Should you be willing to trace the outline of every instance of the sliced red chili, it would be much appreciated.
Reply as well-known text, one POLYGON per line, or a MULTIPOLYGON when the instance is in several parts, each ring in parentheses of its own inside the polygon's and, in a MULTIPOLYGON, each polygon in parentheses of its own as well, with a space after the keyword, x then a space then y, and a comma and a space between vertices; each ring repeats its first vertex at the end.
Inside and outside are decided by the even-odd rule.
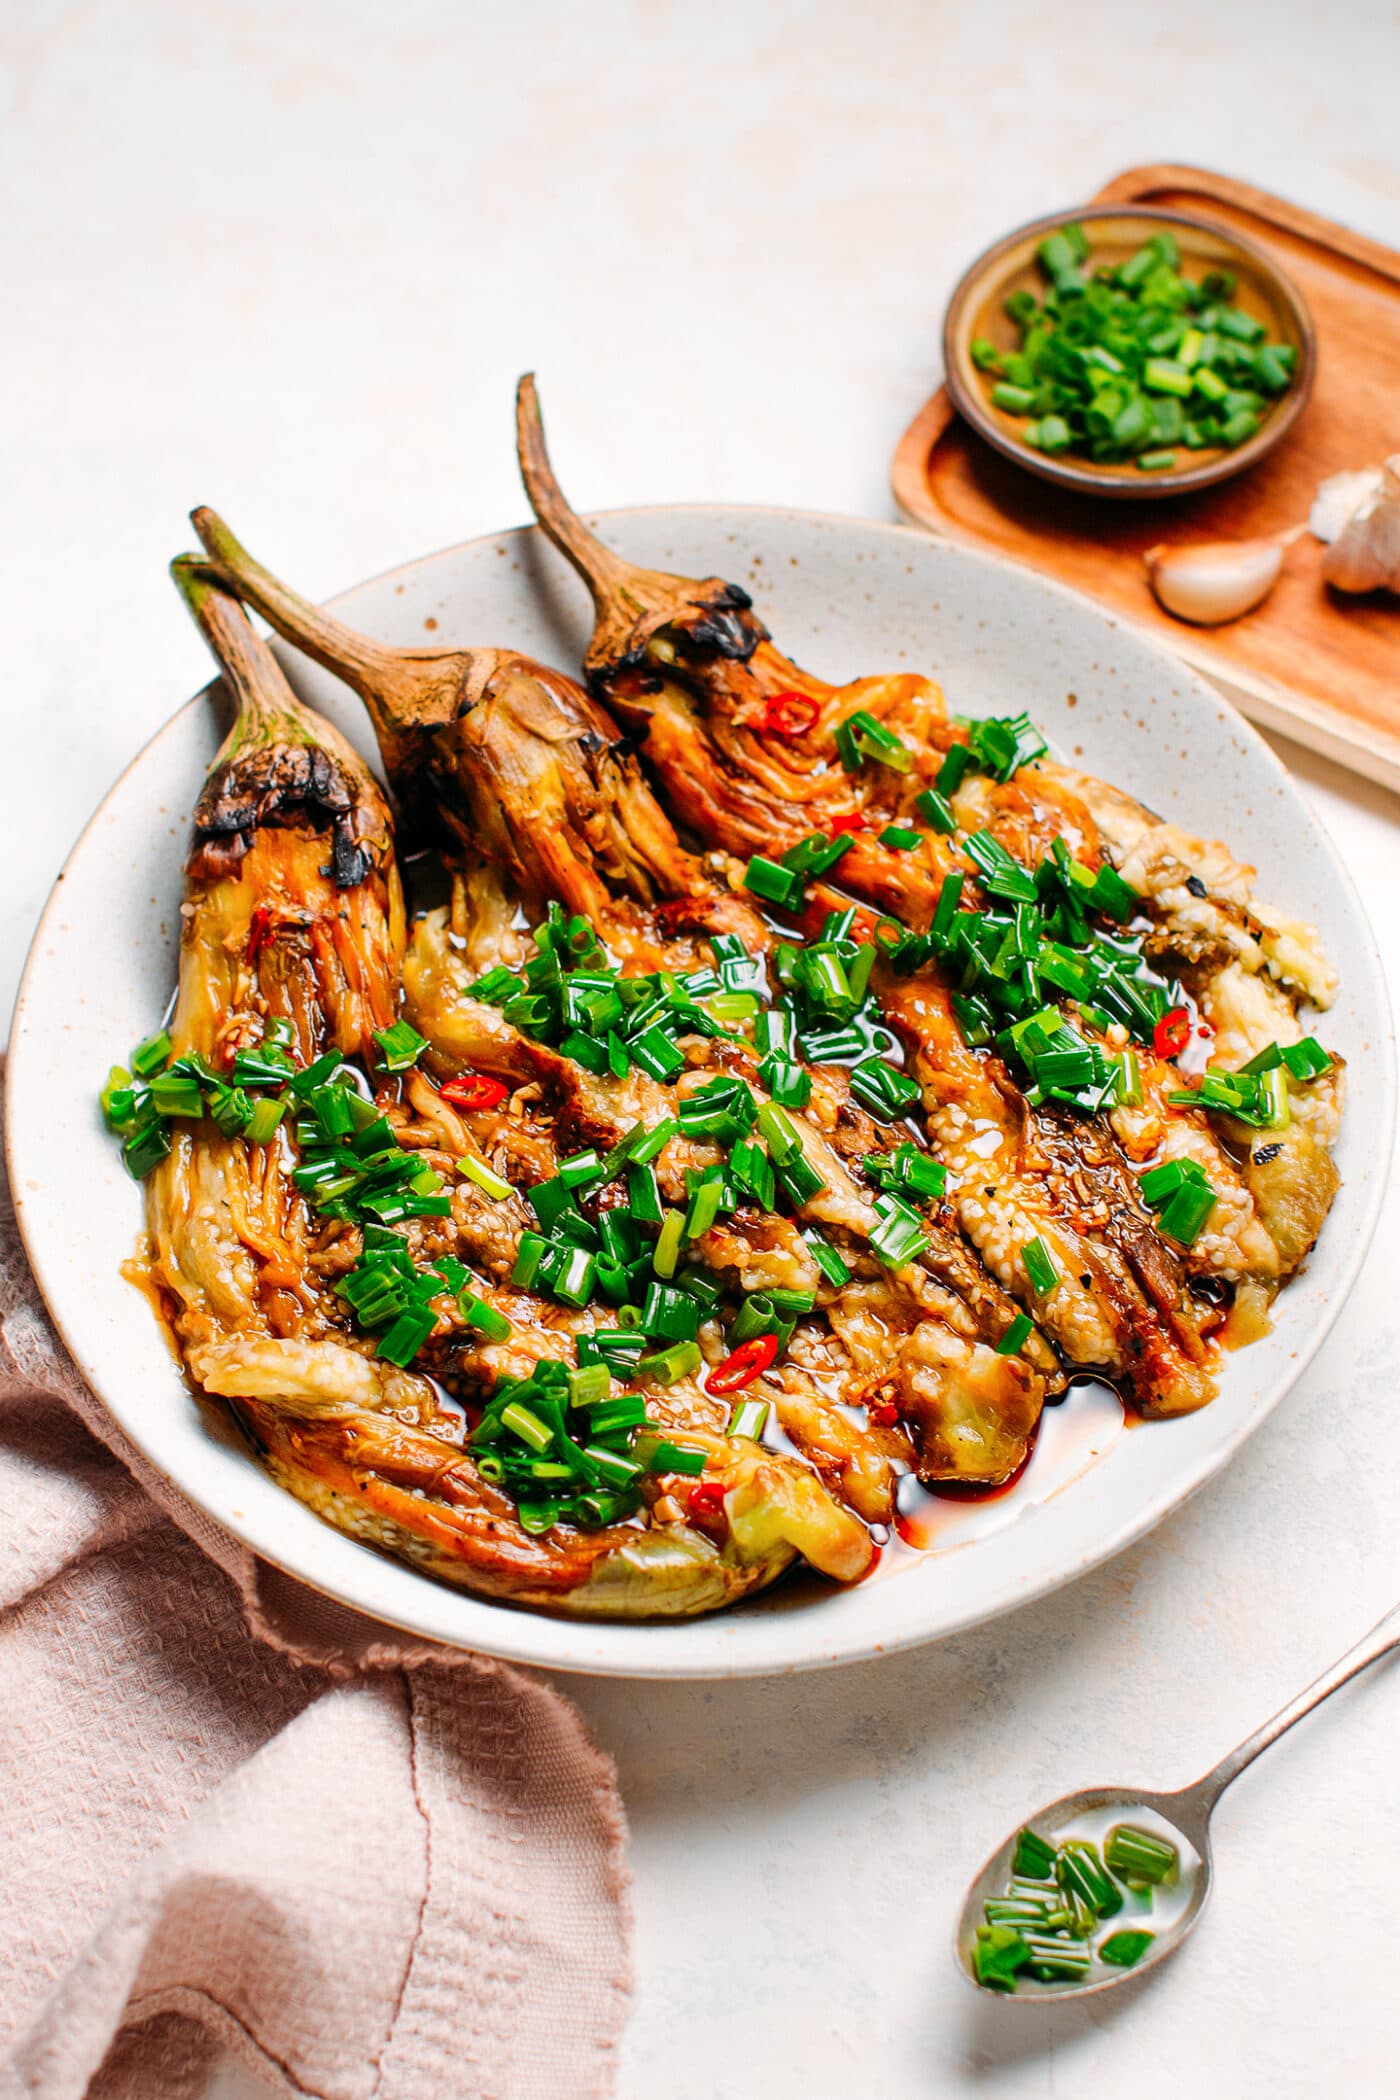
POLYGON ((471 1111, 496 1107, 507 1097, 508 1089, 503 1083, 484 1075, 469 1073, 446 1081, 440 1089, 441 1097, 456 1107, 471 1111))
POLYGON ((268 905, 260 904, 254 908, 250 918, 246 950, 246 958, 249 965, 255 964, 262 950, 271 942, 275 929, 273 915, 268 905))
POLYGON ((1167 1010, 1154 1025, 1153 1046, 1157 1055, 1165 1059, 1175 1058, 1187 1047, 1191 1036, 1191 1023, 1189 1013, 1183 1005, 1167 1010))
POLYGON ((828 834, 833 837, 845 834, 854 834, 868 828, 868 820, 863 812, 856 811, 833 820, 828 827, 828 834))
POLYGON ((788 739, 795 739, 811 729, 820 715, 820 705, 814 697, 792 690, 785 690, 766 698, 759 726, 763 732, 788 739))
POLYGON ((898 1408, 892 1401, 868 1407, 868 1420, 872 1425, 883 1426, 894 1426, 898 1420, 898 1408))
POLYGON ((706 1392, 711 1395, 727 1394, 745 1388, 772 1365, 778 1353, 777 1335, 770 1333, 754 1337, 743 1343, 710 1372, 704 1382, 706 1392))
POLYGON ((725 1489, 721 1481, 705 1479, 696 1483, 690 1491, 687 1500, 688 1511, 692 1516, 709 1519, 723 1515, 725 1489))

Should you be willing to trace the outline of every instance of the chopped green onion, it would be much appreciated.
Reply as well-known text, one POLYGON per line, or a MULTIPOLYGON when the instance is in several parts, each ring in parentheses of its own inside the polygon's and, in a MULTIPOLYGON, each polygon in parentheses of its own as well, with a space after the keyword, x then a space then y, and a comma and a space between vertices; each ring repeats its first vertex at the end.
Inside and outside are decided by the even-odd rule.
POLYGON ((987 1988, 1006 1991, 1014 1991, 1016 1974, 1031 1961, 1030 1947, 1012 1926, 986 1925, 977 1929, 973 1953, 973 1972, 978 1983, 987 1988))
POLYGON ((912 768, 913 754, 901 738, 863 709, 856 711, 839 726, 834 734, 838 752, 846 771, 855 771, 863 760, 871 760, 897 772, 906 773, 912 768))
POLYGON ((783 1107, 803 1109, 810 1103, 812 1087, 811 1074, 793 1060, 771 1054, 760 1061, 759 1078, 777 1104, 783 1107))
POLYGON ((885 1194, 876 1199, 874 1208, 878 1223, 870 1238, 870 1249, 886 1267, 899 1268, 915 1260, 929 1245, 929 1237, 922 1229, 922 1222, 917 1214, 896 1195, 885 1194))
POLYGON ((683 1213, 676 1210, 666 1210, 659 1235, 653 1249, 651 1265, 656 1276, 665 1279, 674 1278, 685 1229, 683 1213))
POLYGON ((730 1437, 742 1437, 761 1442, 770 1412, 770 1403, 765 1400, 746 1400, 738 1403, 733 1408, 726 1432, 730 1437))
POLYGON ((968 773, 977 770, 977 756, 967 743, 953 743, 946 752, 935 780, 936 789, 942 796, 953 797, 968 773))
POLYGON ((1126 1929, 1110 1934, 1097 1949, 1100 1960, 1112 1966, 1128 1968, 1136 1965, 1154 1942, 1155 1934, 1139 1929, 1126 1929))
POLYGON ((244 1136, 248 1142, 263 1145, 270 1143, 275 1135, 285 1113, 286 1103, 265 1097, 253 1104, 250 1117, 245 1127, 244 1136))
POLYGON ((121 1147, 123 1162, 132 1179, 143 1180, 171 1150, 172 1140, 168 1123, 160 1117, 150 1115, 138 1122, 121 1147))
POLYGON ((1090 1949, 1085 1941, 1053 1935, 1027 1933, 1024 1937, 1032 1973, 1040 1980, 1082 1980, 1089 1972, 1091 1960, 1090 1949))
POLYGON ((510 1279, 513 1284, 523 1288, 531 1287, 548 1252, 549 1243, 543 1236, 528 1230, 522 1233, 510 1279))
POLYGON ((1200 1186, 1187 1182, 1180 1187, 1160 1212, 1157 1222, 1162 1233, 1186 1247, 1193 1245, 1215 1208, 1217 1199, 1213 1188, 1200 1186))
POLYGON ((401 1018, 386 1029, 373 1031, 373 1039, 378 1047, 382 1067, 391 1072, 403 1071, 415 1065, 424 1050, 428 1047, 427 1040, 401 1018))
POLYGON ((923 842, 923 834, 915 829, 891 823, 879 833, 879 842, 890 849, 898 851, 913 851, 923 842))
POLYGON ((1054 1291, 1059 1282, 1059 1271, 1050 1250, 1042 1238, 1036 1237, 1024 1245, 1021 1251, 1023 1264, 1032 1289, 1039 1296, 1045 1296, 1054 1291))
POLYGON ((470 1290, 464 1290, 458 1294, 458 1307, 467 1324, 482 1333, 491 1341, 504 1341, 509 1339, 514 1329, 509 1318, 470 1290))
POLYGON ((837 1289, 843 1288, 851 1279, 852 1271, 839 1253, 821 1233, 813 1228, 802 1232, 802 1238, 819 1270, 828 1284, 837 1289))
POLYGON ((947 835, 954 833, 957 829, 957 820, 948 799, 935 788, 924 789, 915 799, 916 806, 937 833, 947 835))
POLYGON ((162 1030, 143 1041, 132 1053, 132 1069, 138 1077, 148 1079, 165 1065, 172 1052, 171 1038, 166 1031, 162 1030))
POLYGON ((984 887, 992 894, 1013 901, 1036 902, 1037 892, 1033 877, 1017 863, 991 832, 984 829, 967 836, 962 847, 978 868, 984 887))
POLYGON ((700 1316, 700 1307, 689 1292, 670 1283, 653 1281, 648 1288, 642 1310, 641 1329, 648 1337, 669 1341, 690 1341, 696 1338, 700 1316))
POLYGON ((995 1346, 995 1353, 1007 1356, 1018 1354, 1033 1332, 1033 1323, 1026 1314, 1020 1313, 1012 1320, 995 1346))
POLYGON ((827 873, 855 843, 851 833, 843 833, 832 836, 820 831, 809 835, 783 854, 781 865, 801 877, 827 873))
POLYGON ((849 1083, 852 1094, 877 1118, 888 1121, 907 1111, 919 1100, 919 1085, 909 1074, 902 1072, 880 1059, 868 1059, 850 1070, 849 1083))
POLYGON ((694 1191, 684 1218, 684 1236, 687 1241, 698 1239, 710 1230, 719 1215, 723 1199, 723 1187, 720 1181, 705 1181, 694 1191))
MULTIPOLYGON (((671 1473, 696 1477, 704 1471, 708 1456, 706 1449, 663 1439, 655 1447, 650 1460, 650 1470, 657 1473, 671 1473)), ((698 1348, 689 1344, 696 1366, 700 1360, 698 1348)), ((672 1379, 668 1378, 661 1382, 670 1383, 672 1379)))
POLYGON ((410 1309, 401 1314, 380 1338, 377 1344, 377 1356, 404 1368, 411 1362, 431 1333, 435 1324, 435 1316, 430 1312, 410 1309))
POLYGON ((754 856, 748 863, 743 878, 745 887, 753 894, 765 901, 790 909, 800 903, 803 892, 803 877, 796 872, 762 856, 754 856))
POLYGON ((1121 1824, 1113 1827, 1104 1844, 1104 1861, 1114 1874, 1131 1885, 1135 1882, 1159 1885, 1175 1881, 1179 1868, 1179 1851, 1174 1844, 1139 1826, 1121 1824))
POLYGON ((160 1115, 198 1118, 203 1114, 204 1106, 203 1094, 198 1079, 170 1070, 154 1073, 149 1084, 150 1106, 160 1115))
POLYGON ((1059 1846, 1055 1869, 1056 1879, 1061 1887, 1084 1902, 1101 1918, 1114 1915, 1122 1909, 1123 1895, 1103 1865, 1096 1845, 1084 1839, 1067 1839, 1059 1846))
POLYGON ((1027 1825, 1018 1833, 1011 1869, 1013 1875, 1044 1881, 1053 1879, 1058 1849, 1027 1825))

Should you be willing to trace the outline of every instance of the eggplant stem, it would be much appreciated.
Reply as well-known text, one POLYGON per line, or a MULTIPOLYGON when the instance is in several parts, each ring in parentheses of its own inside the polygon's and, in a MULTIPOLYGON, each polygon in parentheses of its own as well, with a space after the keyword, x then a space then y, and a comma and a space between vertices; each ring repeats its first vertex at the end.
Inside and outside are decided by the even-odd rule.
POLYGON ((568 505, 549 462, 534 375, 524 374, 517 387, 517 451, 527 494, 543 532, 585 580, 594 602, 596 624, 584 660, 591 680, 604 685, 622 667, 644 661, 662 628, 745 661, 767 634, 744 591, 716 576, 700 580, 638 567, 606 547, 568 505))
POLYGON ((204 557, 189 552, 171 562, 171 575, 211 650, 235 705, 235 719, 209 770, 195 810, 191 873, 212 841, 224 843, 223 863, 246 850, 257 827, 297 811, 332 834, 332 867, 338 887, 351 887, 392 856, 388 808, 373 773, 346 739, 298 698, 268 645, 254 629, 243 605, 204 557))
POLYGON ((314 745, 320 741, 314 721, 295 694, 271 650, 254 629, 242 605, 201 556, 191 553, 178 556, 170 564, 172 578, 212 652, 235 704, 235 719, 217 763, 224 764, 249 747, 280 742, 314 745))
POLYGON ((415 768, 423 734, 455 719, 497 662, 498 652, 447 649, 402 651, 363 635, 288 588, 245 549, 217 513, 205 506, 190 513, 192 522, 219 578, 290 642, 357 691, 369 709, 391 779, 401 777, 415 768))
POLYGON ((516 402, 517 448, 520 470, 530 504, 544 533, 572 564, 602 610, 602 595, 607 584, 619 589, 626 579, 648 575, 622 559, 593 533, 570 506, 555 475, 547 451, 535 375, 527 372, 518 381, 516 402))

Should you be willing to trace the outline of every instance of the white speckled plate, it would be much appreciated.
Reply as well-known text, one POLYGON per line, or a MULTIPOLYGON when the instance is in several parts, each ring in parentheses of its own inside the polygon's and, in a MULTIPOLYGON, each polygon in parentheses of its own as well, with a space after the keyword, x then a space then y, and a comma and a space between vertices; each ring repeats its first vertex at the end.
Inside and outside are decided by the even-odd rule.
MULTIPOLYGON (((1338 1157, 1343 1188, 1307 1271, 1281 1296, 1273 1336, 1227 1360, 1220 1399, 1196 1416, 1114 1437, 1090 1433, 1075 1457, 997 1506, 996 1524, 947 1533, 949 1550, 913 1555, 849 1593, 804 1581, 729 1613, 676 1625, 588 1626, 512 1610, 439 1586, 333 1532, 270 1482, 237 1436, 188 1394, 145 1302, 117 1273, 140 1227, 140 1200, 101 1125, 94 1094, 106 1069, 158 1021, 173 983, 181 859, 192 802, 218 739, 220 709, 206 691, 189 702, 136 759, 91 820, 57 883, 33 944, 17 1010, 7 1086, 11 1173, 25 1240, 45 1296, 76 1360, 132 1440, 179 1489, 262 1556, 345 1602, 426 1636, 533 1664, 633 1676, 717 1676, 817 1667, 943 1636, 1041 1595, 1125 1547, 1211 1476, 1275 1406, 1318 1348, 1355 1277, 1378 1216, 1393 1107, 1393 1056, 1387 1000, 1372 936, 1340 858, 1269 749, 1197 676, 1087 602, 1025 571, 897 527, 779 511, 692 506, 611 514, 601 529, 626 555, 653 566, 744 582, 783 646, 828 679, 905 666, 937 675, 956 711, 1031 713, 1061 750, 1257 864, 1262 892, 1319 923, 1342 978, 1342 996, 1320 1032, 1350 1060, 1350 1100, 1338 1157)), ((582 589, 532 530, 453 547, 360 587, 336 601, 345 617, 399 644, 449 640, 520 647, 573 670, 587 633, 582 589)), ((370 751, 360 706, 328 675, 287 657, 301 691, 370 751)))

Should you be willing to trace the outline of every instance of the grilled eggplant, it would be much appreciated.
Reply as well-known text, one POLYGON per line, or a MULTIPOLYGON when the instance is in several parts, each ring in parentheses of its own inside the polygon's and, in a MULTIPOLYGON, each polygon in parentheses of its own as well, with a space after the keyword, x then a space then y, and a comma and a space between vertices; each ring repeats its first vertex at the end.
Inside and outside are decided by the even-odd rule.
MULTIPOLYGON (((1107 864, 1129 886, 1145 922, 1143 949, 1191 991, 1222 1067, 1231 1069, 1300 1035, 1299 1004, 1330 1005, 1336 983, 1314 930, 1255 896, 1251 875, 1221 846, 1193 838, 1093 776, 1037 758, 1000 780, 974 770, 951 794, 949 827, 933 829, 920 805, 967 731, 949 720, 934 683, 905 675, 828 686, 781 654, 744 594, 714 578, 700 582, 638 570, 600 542, 569 507, 548 462, 534 381, 525 377, 517 394, 517 432, 523 480, 541 527, 589 585, 596 617, 586 659, 591 685, 632 733, 667 799, 710 847, 771 854, 815 829, 856 832, 838 874, 844 892, 920 931, 929 925, 948 874, 962 875, 974 905, 981 870, 962 848, 975 831, 1033 873, 1057 850, 1090 876, 1107 864), (902 764, 851 769, 841 763, 837 731, 857 710, 899 738, 902 764), (906 833, 898 850, 883 842, 889 828, 906 833)), ((1046 1119, 991 1052, 968 1053, 941 987, 879 970, 873 985, 921 1080, 933 1145, 953 1171, 960 1223, 997 1279, 1024 1300, 1072 1363, 1106 1369, 1145 1413, 1178 1413, 1202 1404, 1215 1389, 1204 1344, 1221 1313, 1192 1286, 1246 1282, 1269 1295, 1314 1242, 1337 1184, 1328 1154, 1343 1077, 1338 1063, 1299 1099, 1299 1119, 1327 1125, 1321 1139, 1298 1130, 1260 1168, 1218 1139, 1208 1117, 1169 1095, 1185 1091, 1174 1065, 1143 1053, 1144 1104, 1114 1108, 1094 1123, 1075 1116, 1046 1119), (1137 1177, 1164 1162, 1191 1162, 1216 1194, 1209 1230, 1184 1249, 1164 1238, 1136 1189, 1137 1177), (1048 1303, 1030 1287, 1015 1251, 1035 1236, 1050 1247, 1062 1280, 1048 1303)))
MULTIPOLYGON (((859 1575, 873 1556, 868 1534, 803 1467, 710 1425, 702 1445, 728 1518, 721 1539, 683 1522, 640 1521, 532 1535, 520 1525, 516 1503, 483 1473, 432 1378, 382 1359, 357 1332, 333 1287, 357 1253, 356 1228, 318 1223, 294 1181, 296 1147, 279 1127, 266 1143, 224 1134, 206 1117, 181 1122, 147 1183, 147 1242, 142 1279, 160 1300, 197 1388, 230 1402, 280 1481, 337 1527, 441 1577, 514 1602, 597 1617, 690 1613, 726 1604, 773 1579, 802 1547, 839 1577, 859 1575)), ((279 1038, 302 1070, 330 1051, 373 1069, 376 1036, 397 1017, 405 925, 387 810, 371 774, 333 729, 300 705, 236 602, 192 558, 176 564, 176 578, 218 659, 237 704, 236 722, 199 799, 187 869, 179 992, 170 1045, 174 1073, 188 1060, 216 1080, 232 1058, 269 1040, 269 1022, 288 1024, 279 1038)), ((498 1291, 509 1340, 470 1352, 479 1382, 506 1363, 518 1374, 562 1351, 565 1340, 527 1295, 498 1291)), ((493 1214, 485 1229, 469 1193, 449 1218, 415 1228, 439 1259, 444 1241, 482 1260, 511 1224, 493 1214)), ((444 1108, 427 1082, 410 1081, 402 1103, 383 1089, 379 1105, 409 1141, 442 1141, 444 1108), (426 1131, 413 1103, 415 1090, 430 1113, 426 1131)), ((443 1303, 436 1323, 450 1339, 454 1317, 443 1303)))
MULTIPOLYGON (((708 961, 715 935, 740 941, 752 957, 771 951, 774 931, 733 888, 734 871, 715 869, 684 849, 624 738, 595 700, 555 671, 533 673, 518 659, 511 676, 421 750, 421 763, 443 812, 479 858, 461 880, 479 907, 458 928, 480 970, 520 959, 504 901, 553 897, 586 916, 627 970, 686 971, 708 961), (496 949, 469 922, 481 918, 498 933, 496 949)), ((925 1479, 996 1483, 1025 1460, 1049 1380, 1059 1382, 1056 1357, 1036 1331, 1008 1355, 997 1348, 1017 1320, 1017 1306, 973 1256, 948 1213, 928 1218, 918 1263, 892 1279, 868 1248, 881 1223, 864 1163, 892 1148, 830 1066, 814 1075, 811 1107, 791 1120, 823 1186, 796 1208, 798 1219, 836 1236, 843 1260, 887 1301, 882 1351, 865 1345, 857 1362, 842 1341, 842 1315, 825 1304, 820 1335, 805 1338, 813 1374, 800 1370, 801 1348, 772 1385, 778 1419, 800 1448, 813 1453, 819 1418, 847 1467, 854 1432, 820 1388, 885 1409, 895 1388, 918 1395, 907 1458, 925 1479), (945 1330, 938 1351, 915 1335, 936 1319, 945 1330)), ((552 1108, 574 1096, 567 1118, 574 1136, 606 1150, 639 1114, 658 1122, 676 1108, 666 1089, 633 1073, 596 1078, 509 1030, 492 1008, 463 994, 443 913, 419 921, 406 965, 409 1011, 445 1076, 467 1064, 517 1085, 538 1086, 552 1108)), ((363 690, 371 645, 336 628, 252 561, 220 519, 205 510, 194 521, 222 576, 294 641, 363 690)), ((797 1231, 743 1208, 701 1243, 701 1253, 745 1290, 762 1289, 781 1265, 804 1287, 821 1281, 797 1231)), ((408 747, 398 716, 408 682, 382 650, 373 677, 372 718, 391 724, 382 748, 397 786, 393 758, 408 747)), ((896 1466, 881 1447, 878 1438, 859 1456, 868 1476, 882 1480, 878 1514, 892 1517, 896 1466)), ((751 1045, 726 1043, 723 1058, 761 1105, 766 1100, 751 1045)), ((714 1075, 716 1051, 702 1038, 681 1037, 691 1067, 680 1089, 714 1075)), ((674 1171, 716 1164, 716 1155, 670 1149, 674 1171)))

